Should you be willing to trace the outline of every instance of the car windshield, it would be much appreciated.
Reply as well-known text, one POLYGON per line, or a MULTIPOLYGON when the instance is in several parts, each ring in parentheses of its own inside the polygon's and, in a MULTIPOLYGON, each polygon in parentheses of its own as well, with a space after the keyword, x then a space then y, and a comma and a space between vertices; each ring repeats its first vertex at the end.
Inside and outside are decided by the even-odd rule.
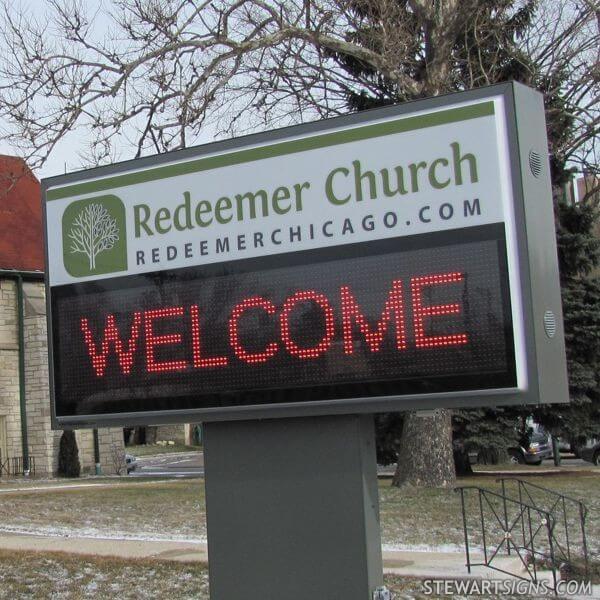
POLYGON ((534 433, 531 436, 531 442, 535 442, 539 443, 543 442, 547 442, 548 436, 547 432, 539 431, 534 433))

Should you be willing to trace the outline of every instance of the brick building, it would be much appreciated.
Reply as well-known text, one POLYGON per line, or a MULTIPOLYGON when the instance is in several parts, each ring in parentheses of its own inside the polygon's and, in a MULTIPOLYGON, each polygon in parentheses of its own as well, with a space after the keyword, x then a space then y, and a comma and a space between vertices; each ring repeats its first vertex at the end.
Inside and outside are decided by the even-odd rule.
MULTIPOLYGON (((57 470, 58 448, 61 432, 51 431, 47 345, 40 184, 22 160, 14 157, 0 156, 0 476, 22 472, 30 465, 35 467, 35 475, 42 476, 53 474, 57 470)), ((99 430, 100 461, 104 473, 115 472, 114 454, 123 450, 123 431, 119 428, 99 430)), ((77 431, 80 461, 83 471, 94 472, 94 444, 92 430, 77 431)))

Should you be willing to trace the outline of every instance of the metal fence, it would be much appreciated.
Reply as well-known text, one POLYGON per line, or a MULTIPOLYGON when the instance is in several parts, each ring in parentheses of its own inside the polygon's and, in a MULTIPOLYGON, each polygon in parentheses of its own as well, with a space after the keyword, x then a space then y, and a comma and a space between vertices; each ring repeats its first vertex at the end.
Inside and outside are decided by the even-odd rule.
MULTIPOLYGON (((516 495, 520 501, 529 503, 548 512, 554 520, 555 525, 552 532, 556 560, 563 562, 570 562, 574 559, 581 557, 584 562, 586 580, 589 576, 589 557, 586 533, 586 522, 588 514, 588 509, 582 501, 515 477, 506 477, 497 480, 502 485, 502 493, 505 497, 509 492, 516 495)), ((521 522, 521 527, 525 527, 525 523, 521 522)))
POLYGON ((36 471, 35 463, 35 456, 28 456, 27 466, 23 457, 21 456, 3 458, 0 453, 0 477, 5 476, 7 477, 23 475, 27 473, 34 476, 36 471))
POLYGON ((589 579, 589 559, 585 528, 587 508, 581 501, 517 478, 508 477, 496 480, 501 484, 501 493, 476 486, 463 486, 455 489, 460 494, 467 568, 470 573, 473 566, 484 566, 526 581, 538 582, 539 570, 543 568, 551 572, 555 592, 560 578, 560 566, 582 558, 585 566, 585 579, 589 579), (509 572, 500 565, 499 556, 516 556, 523 567, 522 574, 509 572), (473 548, 483 549, 483 562, 472 562, 473 548))

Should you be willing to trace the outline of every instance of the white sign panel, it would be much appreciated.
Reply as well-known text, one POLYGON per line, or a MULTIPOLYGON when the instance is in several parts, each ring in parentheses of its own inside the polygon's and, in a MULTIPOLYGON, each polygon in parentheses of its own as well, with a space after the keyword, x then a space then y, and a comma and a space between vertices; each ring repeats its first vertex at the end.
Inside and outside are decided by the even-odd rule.
POLYGON ((152 170, 127 171, 107 182, 104 178, 66 187, 48 187, 47 222, 50 231, 62 231, 66 235, 49 237, 50 285, 61 285, 81 281, 170 269, 222 261, 508 221, 512 205, 501 96, 483 101, 453 106, 408 117, 381 119, 374 123, 336 129, 325 134, 291 137, 270 146, 262 145, 169 164, 152 170), (109 240, 102 245, 100 230, 96 249, 85 247, 85 235, 79 220, 91 202, 101 206, 110 195, 115 206, 122 203, 125 216, 125 231, 114 214, 115 238, 127 240, 123 247, 109 240), (111 263, 121 270, 108 270, 111 263), (116 259, 117 252, 127 254, 116 259))

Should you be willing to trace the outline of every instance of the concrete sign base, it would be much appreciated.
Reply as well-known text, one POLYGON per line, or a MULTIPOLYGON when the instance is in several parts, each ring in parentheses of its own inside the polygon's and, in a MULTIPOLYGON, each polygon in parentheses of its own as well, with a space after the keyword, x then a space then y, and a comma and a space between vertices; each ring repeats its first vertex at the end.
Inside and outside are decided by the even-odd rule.
POLYGON ((299 600, 310 598, 365 600, 382 584, 382 562, 373 415, 345 415, 341 416, 253 421, 213 422, 205 424, 205 440, 206 499, 211 600, 245 600, 249 598, 299 600))

